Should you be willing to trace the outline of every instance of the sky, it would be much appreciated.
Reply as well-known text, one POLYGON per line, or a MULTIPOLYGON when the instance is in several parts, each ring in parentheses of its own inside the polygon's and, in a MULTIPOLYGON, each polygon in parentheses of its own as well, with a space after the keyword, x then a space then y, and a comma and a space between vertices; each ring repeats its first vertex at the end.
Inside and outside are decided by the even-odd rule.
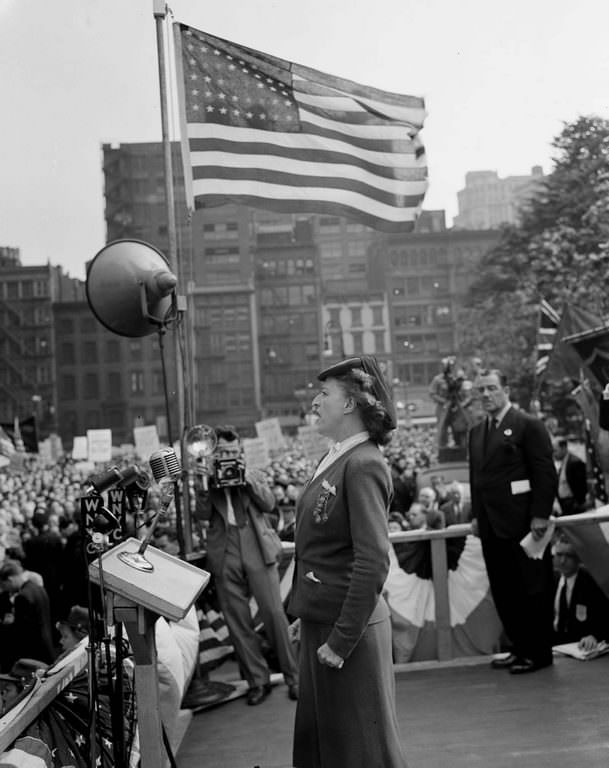
MULTIPOLYGON (((428 115, 421 136, 427 151, 430 182, 424 208, 446 210, 449 226, 457 212, 457 191, 463 188, 468 170, 494 170, 501 176, 528 174, 535 164, 550 172, 554 153, 551 143, 565 124, 584 114, 609 118, 609 4, 604 0, 458 0, 220 0, 172 0, 169 5, 173 20, 325 72, 389 91, 424 96, 428 115)), ((85 279, 85 265, 105 244, 102 144, 162 140, 156 31, 152 0, 0 0, 0 246, 19 247, 23 265, 60 264, 73 277, 85 279)), ((171 125, 178 125, 177 115, 172 114, 171 125)))

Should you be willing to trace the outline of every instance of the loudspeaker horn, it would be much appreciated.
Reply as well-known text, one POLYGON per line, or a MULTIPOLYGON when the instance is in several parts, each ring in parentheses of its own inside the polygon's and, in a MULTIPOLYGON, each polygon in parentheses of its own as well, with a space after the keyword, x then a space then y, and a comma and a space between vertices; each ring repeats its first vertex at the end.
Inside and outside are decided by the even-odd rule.
POLYGON ((86 297, 91 310, 100 323, 113 333, 128 337, 139 337, 150 335, 176 317, 176 299, 174 290, 178 280, 169 268, 169 264, 162 252, 145 242, 132 239, 121 239, 109 243, 97 253, 88 266, 86 282, 86 297))

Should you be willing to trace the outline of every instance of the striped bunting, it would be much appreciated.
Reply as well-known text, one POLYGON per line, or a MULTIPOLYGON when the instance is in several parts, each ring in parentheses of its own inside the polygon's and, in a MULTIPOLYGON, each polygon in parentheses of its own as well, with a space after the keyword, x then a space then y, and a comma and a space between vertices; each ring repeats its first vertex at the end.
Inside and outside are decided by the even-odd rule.
POLYGON ((0 768, 52 768, 54 764, 50 748, 41 740, 30 736, 25 736, 17 740, 13 748, 6 752, 0 755, 0 768))
POLYGON ((536 376, 540 376, 544 373, 548 366, 551 354, 554 347, 559 323, 560 323, 560 316, 546 300, 542 299, 539 306, 539 320, 537 342, 536 376))
POLYGON ((418 137, 426 113, 422 98, 389 93, 328 75, 207 34, 184 25, 175 24, 175 33, 182 120, 182 133, 187 200, 197 208, 232 201, 246 205, 287 212, 327 213, 352 218, 381 231, 410 232, 419 213, 427 186, 427 170, 424 149, 418 137))

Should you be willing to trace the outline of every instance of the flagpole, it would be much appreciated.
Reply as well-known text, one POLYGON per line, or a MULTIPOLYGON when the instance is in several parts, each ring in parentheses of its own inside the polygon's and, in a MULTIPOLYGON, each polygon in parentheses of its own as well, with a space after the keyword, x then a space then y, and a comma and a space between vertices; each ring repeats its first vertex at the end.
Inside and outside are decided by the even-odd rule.
MULTIPOLYGON (((179 269, 177 247, 177 232, 173 178, 172 148, 169 133, 169 112, 164 27, 167 10, 165 0, 153 0, 153 15, 155 20, 159 77, 164 172, 168 233, 168 258, 170 266, 179 279, 183 277, 179 269)), ((182 557, 192 551, 192 534, 190 522, 189 507, 182 483, 176 497, 176 532, 182 557)), ((183 364, 179 336, 181 329, 180 320, 178 319, 174 332, 179 439, 182 449, 185 429, 185 396, 183 364)), ((178 297, 179 318, 182 316, 185 309, 183 297, 178 297)), ((173 443, 175 436, 168 434, 169 444, 173 443)), ((184 451, 182 450, 182 462, 184 459, 184 451)))

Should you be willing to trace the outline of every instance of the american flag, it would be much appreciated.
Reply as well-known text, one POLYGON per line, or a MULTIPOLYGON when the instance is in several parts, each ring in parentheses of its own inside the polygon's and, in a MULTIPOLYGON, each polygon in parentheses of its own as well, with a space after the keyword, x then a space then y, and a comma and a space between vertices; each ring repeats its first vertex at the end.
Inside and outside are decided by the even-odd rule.
POLYGON ((542 299, 539 306, 539 320, 537 340, 537 345, 536 376, 539 377, 544 373, 548 366, 551 354, 554 347, 558 328, 560 321, 560 316, 552 306, 544 299, 542 299))
POLYGON ((342 79, 218 38, 181 24, 175 24, 176 57, 182 117, 182 136, 187 200, 197 208, 231 201, 274 211, 322 213, 345 216, 382 231, 397 232, 411 231, 428 185, 425 152, 418 136, 426 114, 422 98, 386 92, 342 79))

